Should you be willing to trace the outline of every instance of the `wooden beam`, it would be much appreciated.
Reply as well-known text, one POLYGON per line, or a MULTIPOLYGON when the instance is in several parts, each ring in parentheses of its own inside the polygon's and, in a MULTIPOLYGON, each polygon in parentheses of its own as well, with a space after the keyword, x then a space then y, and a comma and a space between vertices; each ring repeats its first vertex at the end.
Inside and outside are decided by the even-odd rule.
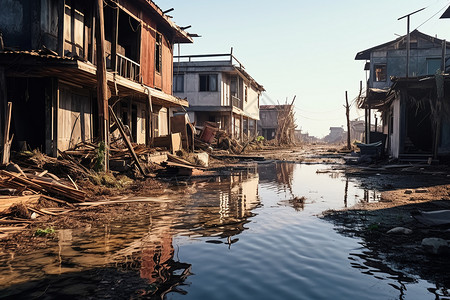
POLYGON ((111 53, 111 66, 113 71, 117 71, 117 64, 116 66, 117 60, 117 54, 118 36, 119 16, 119 9, 117 5, 111 4, 114 5, 113 8, 112 28, 112 32, 111 53))
POLYGON ((109 110, 112 116, 115 123, 116 123, 119 130, 132 156, 132 157, 136 164, 139 170, 144 177, 147 177, 143 169, 135 152, 133 147, 132 147, 131 143, 125 133, 122 122, 118 119, 113 110, 111 106, 109 106, 109 110))
POLYGON ((57 40, 58 38, 57 47, 57 52, 59 56, 64 57, 64 30, 65 10, 65 0, 59 0, 57 4, 57 9, 59 18, 58 19, 58 31, 57 40))
POLYGON ((109 162, 109 145, 108 141, 109 133, 109 125, 108 102, 108 89, 106 75, 105 45, 104 19, 103 6, 103 0, 97 0, 97 36, 96 40, 97 52, 97 99, 99 111, 99 136, 101 137, 101 141, 105 144, 105 173, 109 170, 108 166, 109 162))
POLYGON ((347 128, 347 149, 349 150, 351 149, 350 134, 350 106, 348 102, 348 93, 349 92, 345 91, 346 104, 345 106, 346 110, 347 128))
MULTIPOLYGON (((7 98, 7 89, 6 84, 5 71, 4 67, 0 67, 0 123, 2 127, 6 118, 7 98)), ((3 140, 3 133, 0 129, 0 140, 3 140)))
POLYGON ((10 157, 10 150, 11 146, 12 138, 9 138, 10 128, 11 122, 12 106, 12 102, 8 102, 7 106, 6 117, 5 129, 3 139, 4 137, 2 164, 5 164, 9 163, 10 157))

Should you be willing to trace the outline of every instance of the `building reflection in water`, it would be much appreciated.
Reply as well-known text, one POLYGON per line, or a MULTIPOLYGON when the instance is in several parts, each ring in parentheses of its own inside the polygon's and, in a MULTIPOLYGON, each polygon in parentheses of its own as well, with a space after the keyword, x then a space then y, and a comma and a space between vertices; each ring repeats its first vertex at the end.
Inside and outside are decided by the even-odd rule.
POLYGON ((217 178, 215 182, 208 183, 198 188, 194 194, 188 195, 181 206, 163 208, 171 212, 167 214, 161 213, 151 219, 149 231, 143 238, 133 241, 129 246, 118 251, 111 256, 111 260, 117 266, 129 269, 139 268, 140 277, 149 281, 149 288, 141 294, 156 296, 162 296, 169 292, 185 293, 180 287, 190 274, 191 265, 174 260, 173 236, 181 234, 190 236, 217 237, 225 238, 221 243, 230 245, 239 239, 231 238, 245 230, 244 225, 249 222, 248 218, 254 215, 251 211, 259 205, 258 187, 259 179, 258 174, 255 169, 248 172, 239 172, 224 178, 217 178))
POLYGON ((253 210, 260 205, 260 201, 258 192, 259 176, 255 167, 246 171, 237 172, 230 176, 216 178, 214 182, 209 182, 201 188, 198 188, 196 193, 192 194, 187 202, 184 213, 180 214, 180 219, 175 226, 179 234, 197 237, 213 237, 227 238, 238 234, 245 230, 244 225, 249 222, 249 218, 254 216, 253 210))

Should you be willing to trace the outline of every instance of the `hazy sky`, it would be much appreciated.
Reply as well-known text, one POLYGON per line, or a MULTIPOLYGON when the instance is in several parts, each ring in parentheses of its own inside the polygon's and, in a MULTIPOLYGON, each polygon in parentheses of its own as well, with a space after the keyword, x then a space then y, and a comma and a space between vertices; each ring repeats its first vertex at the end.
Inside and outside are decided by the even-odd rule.
MULTIPOLYGON (((256 0, 239 1, 235 0, 220 1, 216 0, 155 0, 158 6, 163 10, 174 8, 172 12, 168 13, 179 26, 193 26, 186 31, 203 36, 194 40, 194 44, 181 46, 181 55, 195 54, 228 53, 233 46, 233 53, 242 63, 253 78, 265 87, 266 91, 261 104, 272 104, 290 102, 296 94, 295 111, 298 128, 315 136, 322 137, 329 133, 329 126, 338 126, 345 125, 345 91, 348 91, 350 101, 358 95, 360 80, 365 81, 364 61, 354 61, 357 52, 395 39, 400 35, 406 34, 406 19, 398 21, 398 18, 426 6, 427 8, 411 17, 411 31, 417 28, 423 33, 443 39, 450 40, 450 19, 439 19, 446 7, 450 4, 450 0, 382 0, 372 1, 350 0, 317 0, 313 1, 285 0, 276 1, 256 0)), ((351 120, 363 116, 363 111, 351 110, 351 120)))

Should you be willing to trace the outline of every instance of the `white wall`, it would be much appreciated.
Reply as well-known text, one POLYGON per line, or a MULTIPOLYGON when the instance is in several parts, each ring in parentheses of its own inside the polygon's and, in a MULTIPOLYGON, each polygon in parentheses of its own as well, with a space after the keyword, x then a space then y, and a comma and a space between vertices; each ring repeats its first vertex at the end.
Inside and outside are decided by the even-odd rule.
MULTIPOLYGON (((184 76, 184 93, 174 93, 175 96, 182 98, 187 97, 190 106, 221 106, 221 100, 222 86, 221 82, 222 80, 222 76, 219 72, 218 77, 218 84, 217 91, 213 92, 199 92, 199 73, 185 73, 184 76)), ((210 73, 200 73, 203 74, 216 74, 212 72, 210 73)))
POLYGON ((393 102, 391 107, 393 112, 393 133, 389 136, 390 142, 390 150, 389 154, 394 158, 398 158, 400 153, 400 107, 400 99, 396 98, 393 102))
POLYGON ((158 126, 159 130, 159 136, 167 136, 169 133, 168 120, 168 111, 166 107, 162 107, 159 112, 158 120, 159 122, 158 126))
MULTIPOLYGON (((246 102, 243 98, 243 111, 252 118, 258 120, 259 120, 259 115, 258 96, 259 94, 257 90, 255 90, 252 86, 248 86, 247 91, 248 95, 247 96, 247 100, 246 102)), ((245 83, 244 85, 244 91, 245 89, 245 83)))
POLYGON ((136 123, 137 129, 137 139, 136 143, 141 144, 145 144, 146 142, 145 125, 146 127, 146 104, 140 103, 136 103, 137 107, 137 125, 136 123))

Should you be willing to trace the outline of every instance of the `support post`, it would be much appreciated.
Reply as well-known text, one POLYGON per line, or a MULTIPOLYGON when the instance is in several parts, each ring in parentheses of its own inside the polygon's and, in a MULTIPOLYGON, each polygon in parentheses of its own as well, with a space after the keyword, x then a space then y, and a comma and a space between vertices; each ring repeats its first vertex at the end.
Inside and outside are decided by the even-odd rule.
POLYGON ((347 91, 345 92, 346 104, 345 106, 346 110, 347 128, 347 149, 349 150, 351 149, 350 136, 350 106, 348 102, 348 93, 347 91))
POLYGON ((118 36, 119 16, 119 10, 116 4, 113 4, 114 9, 113 16, 112 33, 111 54, 111 67, 113 71, 117 72, 117 52, 118 36))
POLYGON ((10 159, 10 150, 11 146, 12 138, 13 137, 9 138, 12 113, 12 102, 8 102, 7 107, 6 118, 5 129, 3 139, 4 137, 3 147, 3 151, 2 164, 4 165, 9 163, 10 159))
POLYGON ((96 39, 97 57, 97 99, 99 111, 99 133, 101 140, 105 145, 105 172, 109 171, 109 145, 108 141, 109 133, 109 124, 108 101, 108 90, 106 76, 105 46, 104 41, 105 37, 104 28, 103 0, 97 0, 97 29, 96 31, 97 35, 96 39))
MULTIPOLYGON (((0 129, 5 129, 1 126, 3 126, 6 119, 7 103, 7 89, 6 84, 5 69, 2 67, 0 67, 0 125, 0 129)), ((0 140, 3 141, 3 132, 4 131, 0 130, 0 140)))

